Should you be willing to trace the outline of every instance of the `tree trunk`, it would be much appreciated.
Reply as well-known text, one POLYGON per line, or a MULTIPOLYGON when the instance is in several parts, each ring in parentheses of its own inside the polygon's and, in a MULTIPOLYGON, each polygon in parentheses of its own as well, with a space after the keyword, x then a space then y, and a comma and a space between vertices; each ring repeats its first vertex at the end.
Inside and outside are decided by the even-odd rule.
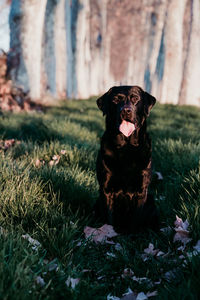
POLYGON ((200 5, 199 0, 187 1, 190 2, 190 17, 189 22, 190 26, 188 36, 187 51, 185 60, 183 73, 182 84, 180 91, 180 95, 179 102, 181 104, 195 105, 200 106, 200 93, 198 88, 200 76, 200 66, 199 62, 200 58, 200 5))
POLYGON ((44 87, 43 83, 42 70, 42 44, 43 30, 44 20, 46 5, 46 0, 41 1, 39 0, 28 0, 30 1, 22 0, 13 0, 12 3, 10 19, 11 41, 11 50, 14 51, 10 64, 12 64, 12 72, 11 74, 12 78, 21 84, 24 85, 25 89, 29 89, 30 93, 30 97, 34 99, 39 99, 41 95, 42 88, 44 87))
POLYGON ((42 0, 42 2, 38 0, 13 0, 11 6, 10 20, 11 38, 11 50, 9 56, 9 71, 12 78, 17 83, 24 86, 25 91, 29 90, 32 98, 37 99, 47 95, 56 98, 72 97, 77 98, 86 98, 92 95, 98 95, 106 91, 110 86, 123 84, 132 85, 139 85, 158 98, 161 103, 186 104, 192 104, 200 106, 200 91, 198 82, 200 77, 200 9, 199 0, 122 0, 42 0))

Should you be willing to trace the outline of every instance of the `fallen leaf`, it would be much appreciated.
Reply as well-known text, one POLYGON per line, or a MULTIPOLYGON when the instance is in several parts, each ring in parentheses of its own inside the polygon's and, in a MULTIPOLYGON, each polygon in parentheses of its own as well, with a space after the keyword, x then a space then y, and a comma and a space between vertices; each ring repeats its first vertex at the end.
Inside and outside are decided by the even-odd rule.
POLYGON ((85 238, 90 238, 96 243, 101 243, 106 242, 108 238, 111 238, 117 236, 118 234, 114 231, 113 226, 106 224, 99 228, 94 228, 87 226, 84 228, 85 238))
POLYGON ((200 253, 200 240, 198 240, 196 244, 193 248, 197 253, 200 253))
POLYGON ((125 268, 122 275, 122 278, 132 277, 134 274, 134 272, 129 268, 125 268))
POLYGON ((144 281, 150 281, 148 278, 144 277, 139 278, 139 277, 134 276, 132 277, 133 281, 135 281, 139 283, 142 283, 144 281))
POLYGON ((131 293, 126 295, 121 298, 120 300, 136 300, 137 294, 133 292, 131 293))
POLYGON ((156 291, 152 291, 154 292, 147 292, 146 296, 147 294, 147 297, 153 297, 158 295, 158 292, 156 291))
POLYGON ((190 258, 192 258, 192 256, 195 256, 200 254, 200 241, 199 239, 194 247, 193 245, 193 249, 195 249, 191 252, 187 252, 187 256, 190 258))
POLYGON ((50 272, 56 270, 57 272, 58 268, 58 264, 54 263, 51 264, 51 262, 48 268, 49 273, 50 272))
POLYGON ((101 280, 105 278, 105 275, 97 277, 97 280, 101 280))
POLYGON ((159 251, 156 255, 157 257, 165 255, 165 253, 161 251, 159 251))
POLYGON ((28 242, 32 245, 33 245, 32 249, 35 250, 39 250, 37 249, 41 246, 40 242, 32 238, 31 237, 29 234, 25 234, 27 235, 23 235, 21 236, 25 239, 29 241, 28 242))
POLYGON ((125 294, 121 295, 124 296, 120 299, 123 300, 136 300, 136 298, 137 294, 133 292, 129 287, 128 290, 125 294))
POLYGON ((156 285, 162 284, 161 283, 161 279, 155 282, 153 283, 156 285))
POLYGON ((59 160, 60 160, 60 156, 58 155, 53 155, 52 159, 56 161, 59 160))
POLYGON ((121 245, 118 243, 116 243, 114 247, 116 249, 114 250, 121 251, 123 249, 121 245))
POLYGON ((80 241, 75 245, 78 247, 80 247, 82 244, 82 242, 80 241))
POLYGON ((115 244, 116 243, 111 240, 106 240, 105 242, 106 244, 115 245, 115 244))
POLYGON ((36 159, 35 164, 36 167, 42 167, 40 166, 45 165, 45 161, 40 159, 36 159))
POLYGON ((49 166, 54 166, 55 164, 54 160, 50 160, 52 161, 49 161, 49 166))
POLYGON ((80 279, 81 278, 72 278, 69 276, 67 280, 66 279, 65 283, 67 286, 68 287, 72 287, 70 288, 75 289, 76 285, 79 283, 80 279))
POLYGON ((153 256, 159 257, 160 256, 165 256, 166 254, 158 249, 154 249, 154 245, 151 243, 150 242, 148 248, 144 249, 144 254, 141 255, 142 258, 144 262, 150 259, 150 255, 153 256))
POLYGON ((168 281, 169 282, 173 281, 177 278, 179 277, 177 276, 181 276, 180 275, 178 270, 174 268, 174 269, 169 271, 164 274, 164 279, 168 281))
POLYGON ((60 159, 60 155, 53 155, 52 160, 49 161, 49 165, 52 166, 57 165, 59 163, 60 159))
POLYGON ((150 256, 147 254, 142 254, 141 257, 144 262, 145 262, 150 259, 150 256))
POLYGON ((179 218, 176 214, 176 222, 175 220, 174 224, 176 228, 180 227, 185 230, 187 230, 189 225, 188 220, 187 222, 187 218, 185 222, 183 222, 181 218, 179 218))
POLYGON ((137 295, 136 300, 143 300, 148 299, 147 295, 142 292, 141 292, 137 295))
POLYGON ((45 281, 44 280, 41 276, 37 276, 35 279, 36 283, 42 287, 45 285, 45 281))
POLYGON ((107 251, 106 255, 113 258, 116 258, 116 255, 114 253, 108 252, 107 251))
POLYGON ((5 140, 4 143, 4 149, 6 150, 11 147, 15 144, 15 140, 13 139, 8 139, 10 140, 5 140))
POLYGON ((63 155, 65 155, 67 151, 66 150, 62 150, 59 152, 63 155))
POLYGON ((184 222, 183 223, 182 219, 177 216, 176 217, 176 221, 174 222, 175 228, 173 229, 177 232, 176 233, 173 240, 174 242, 179 241, 183 243, 185 245, 192 240, 189 237, 189 232, 188 230, 189 224, 187 220, 184 222))
POLYGON ((84 269, 83 268, 82 273, 87 273, 93 271, 89 269, 84 269))
POLYGON ((162 176, 161 172, 155 172, 156 176, 157 174, 157 179, 159 180, 163 180, 163 174, 162 176))
POLYGON ((0 140, 0 150, 4 150, 5 151, 12 147, 16 144, 20 144, 22 142, 18 141, 14 140, 16 139, 10 139, 6 140, 0 140))
POLYGON ((151 243, 150 242, 148 248, 144 249, 144 253, 149 254, 153 256, 157 255, 158 252, 159 254, 159 249, 154 249, 154 245, 151 243))
POLYGON ((110 293, 107 297, 107 300, 120 300, 120 298, 115 296, 112 296, 110 293))
POLYGON ((164 233, 165 234, 169 235, 172 231, 172 228, 168 226, 168 227, 161 228, 160 231, 164 233))
POLYGON ((42 162, 38 159, 36 159, 35 164, 36 167, 40 167, 41 163, 42 162))

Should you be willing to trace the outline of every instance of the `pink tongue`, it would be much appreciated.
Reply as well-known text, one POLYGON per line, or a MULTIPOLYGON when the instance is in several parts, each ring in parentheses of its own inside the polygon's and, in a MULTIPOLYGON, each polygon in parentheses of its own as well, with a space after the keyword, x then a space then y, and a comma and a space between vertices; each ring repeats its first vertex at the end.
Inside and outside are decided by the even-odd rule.
POLYGON ((124 135, 128 137, 129 136, 130 136, 135 129, 135 125, 133 123, 123 120, 120 126, 119 127, 119 131, 123 133, 124 135))

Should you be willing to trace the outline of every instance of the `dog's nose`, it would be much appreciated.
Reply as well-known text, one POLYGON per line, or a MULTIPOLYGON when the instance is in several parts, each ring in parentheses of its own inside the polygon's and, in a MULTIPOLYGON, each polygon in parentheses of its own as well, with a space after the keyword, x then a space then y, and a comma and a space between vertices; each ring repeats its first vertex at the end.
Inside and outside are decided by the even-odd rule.
POLYGON ((133 111, 131 107, 129 106, 131 105, 124 105, 121 109, 122 113, 128 115, 130 115, 133 111))

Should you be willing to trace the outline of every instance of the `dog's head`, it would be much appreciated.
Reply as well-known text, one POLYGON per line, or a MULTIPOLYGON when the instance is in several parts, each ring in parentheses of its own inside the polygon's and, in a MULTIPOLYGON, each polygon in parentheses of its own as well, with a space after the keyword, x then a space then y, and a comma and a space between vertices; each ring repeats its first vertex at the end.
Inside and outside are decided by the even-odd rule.
POLYGON ((109 91, 99 98, 98 97, 97 102, 98 107, 102 110, 104 115, 106 115, 106 124, 107 130, 111 130, 113 132, 119 131, 128 137, 136 130, 140 129, 149 114, 151 109, 157 100, 152 96, 137 86, 116 86, 109 89, 109 91))

